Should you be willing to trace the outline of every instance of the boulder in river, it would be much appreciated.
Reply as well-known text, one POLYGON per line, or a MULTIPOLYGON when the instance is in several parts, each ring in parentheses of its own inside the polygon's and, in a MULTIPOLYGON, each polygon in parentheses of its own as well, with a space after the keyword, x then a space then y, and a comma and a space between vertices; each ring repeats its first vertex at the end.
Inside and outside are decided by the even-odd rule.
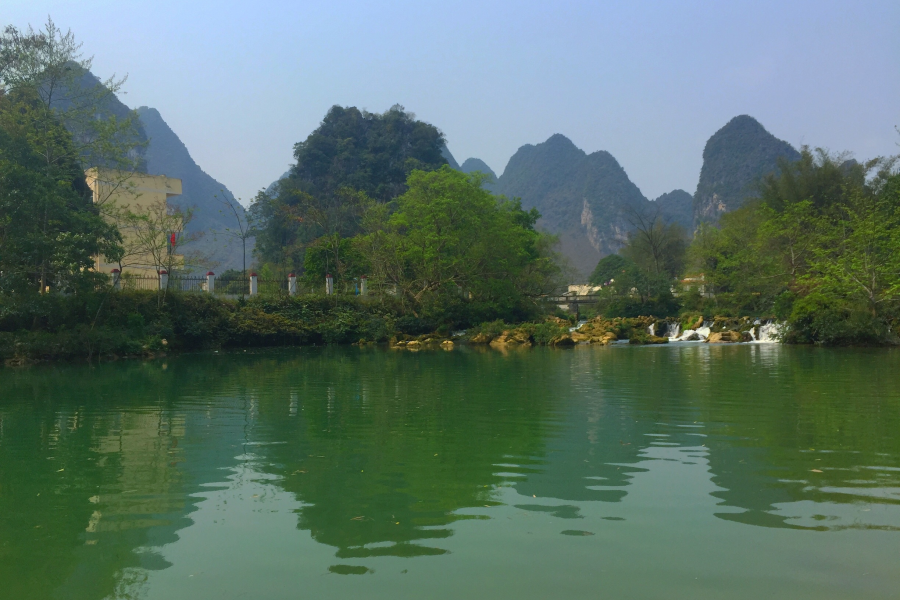
POLYGON ((734 331, 724 331, 720 332, 715 332, 711 333, 707 340, 710 343, 734 343, 743 341, 743 337, 741 333, 734 331))
POLYGON ((551 346, 561 346, 559 347, 568 346, 574 346, 575 342, 570 334, 565 334, 553 339, 550 343, 551 346))

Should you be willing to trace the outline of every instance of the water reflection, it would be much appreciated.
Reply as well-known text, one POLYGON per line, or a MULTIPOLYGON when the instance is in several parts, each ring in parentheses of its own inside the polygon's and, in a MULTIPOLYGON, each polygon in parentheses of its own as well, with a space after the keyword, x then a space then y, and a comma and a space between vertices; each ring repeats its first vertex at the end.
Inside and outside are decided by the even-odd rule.
POLYGON ((754 347, 692 346, 677 348, 577 348, 572 351, 395 353, 372 349, 312 349, 296 352, 183 357, 163 363, 46 368, 0 372, 0 580, 10 598, 104 598, 149 587, 148 574, 172 565, 165 549, 177 543, 184 529, 196 525, 199 504, 212 498, 223 515, 228 502, 268 507, 266 493, 290 495, 293 526, 336 557, 328 571, 337 574, 370 574, 369 559, 446 556, 461 520, 493 519, 491 509, 504 504, 533 518, 559 520, 563 534, 578 537, 601 531, 597 518, 613 528, 646 511, 647 494, 705 508, 690 482, 706 481, 717 506, 709 512, 723 522, 796 530, 896 530, 900 525, 900 397, 889 374, 898 358, 895 353, 754 347), (636 488, 664 464, 682 474, 674 488, 636 488))

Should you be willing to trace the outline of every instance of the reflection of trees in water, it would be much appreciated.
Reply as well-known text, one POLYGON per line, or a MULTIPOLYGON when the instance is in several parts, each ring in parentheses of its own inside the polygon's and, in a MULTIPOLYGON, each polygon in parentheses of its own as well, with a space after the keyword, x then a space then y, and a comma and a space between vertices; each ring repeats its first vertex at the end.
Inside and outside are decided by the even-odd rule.
MULTIPOLYGON (((722 505, 743 510, 717 516, 742 523, 779 527, 841 528, 848 525, 825 516, 796 521, 778 507, 806 500, 823 506, 860 501, 897 504, 900 485, 900 403, 894 390, 894 353, 803 349, 694 346, 681 348, 577 348, 572 351, 535 350, 522 353, 389 353, 381 350, 331 349, 254 355, 183 356, 168 363, 122 363, 95 368, 71 367, 0 372, 0 580, 11 597, 103 598, 130 577, 139 588, 139 570, 166 567, 158 555, 135 551, 174 542, 207 483, 220 481, 246 442, 264 442, 252 449, 284 488, 304 503, 297 525, 344 557, 411 556, 444 552, 439 540, 450 535, 452 522, 495 500, 494 486, 508 483, 533 500, 520 506, 564 518, 579 517, 578 501, 620 501, 655 438, 684 447, 708 446, 704 451, 722 505)), ((863 520, 858 527, 879 526, 863 520)))
MULTIPOLYGON (((646 460, 644 453, 654 439, 648 435, 660 432, 659 424, 681 418, 677 405, 669 404, 667 400, 679 390, 679 380, 670 378, 667 361, 661 354, 651 355, 652 349, 618 348, 577 348, 571 353, 567 383, 559 392, 566 404, 565 423, 560 428, 560 434, 549 439, 542 469, 516 485, 517 490, 524 495, 578 502, 590 501, 619 502, 627 495, 627 488, 636 473, 646 472, 646 468, 634 465, 646 460)), ((547 507, 540 505, 522 505, 525 509, 546 511, 547 507)))
POLYGON ((540 454, 554 398, 533 391, 560 377, 558 364, 552 357, 538 365, 528 357, 477 355, 466 352, 430 355, 375 352, 350 353, 333 350, 295 362, 271 366, 274 393, 260 392, 260 425, 253 434, 269 440, 288 440, 287 444, 265 446, 266 460, 283 479, 282 486, 307 504, 300 512, 298 527, 309 530, 317 541, 338 548, 337 555, 342 558, 386 555, 413 556, 445 552, 428 541, 450 536, 449 524, 464 517, 459 510, 495 504, 493 486, 506 480, 497 464, 507 462, 507 456, 540 454), (292 397, 298 398, 297 417, 290 417, 292 397))
POLYGON ((706 425, 709 467, 712 481, 723 489, 712 494, 725 506, 739 508, 744 512, 719 512, 718 518, 758 526, 827 530, 847 527, 835 515, 803 515, 801 510, 782 509, 787 504, 809 500, 826 512, 828 503, 845 504, 861 501, 900 505, 900 497, 871 493, 875 490, 900 489, 900 399, 891 373, 896 371, 896 356, 893 352, 857 350, 851 351, 759 346, 755 347, 711 347, 705 352, 684 353, 691 360, 682 360, 680 368, 672 370, 680 380, 694 382, 691 394, 680 398, 695 407, 699 420, 706 425), (876 466, 895 470, 871 469, 876 466))
POLYGON ((16 598, 70 598, 99 599, 111 595, 128 578, 131 587, 140 586, 140 572, 169 566, 158 554, 134 550, 159 546, 177 540, 177 530, 191 524, 187 516, 196 503, 189 495, 200 490, 201 484, 219 477, 214 470, 226 454, 218 453, 211 464, 185 469, 185 460, 196 460, 199 454, 216 455, 208 451, 197 453, 185 443, 185 436, 198 429, 197 414, 174 407, 182 392, 177 368, 167 373, 158 365, 127 363, 96 368, 60 367, 3 374, 4 403, 0 408, 0 537, 0 574, 4 593, 16 598))
MULTIPOLYGON (((719 512, 717 517, 750 525, 810 529, 897 528, 868 523, 845 523, 833 515, 811 515, 800 521, 794 511, 782 512, 781 505, 808 500, 821 506, 863 501, 899 505, 900 495, 889 493, 900 488, 900 401, 890 374, 895 370, 896 355, 881 351, 820 351, 808 348, 760 347, 613 348, 574 353, 564 436, 549 436, 541 467, 516 486, 523 495, 571 501, 617 501, 625 497, 632 474, 645 469, 627 466, 648 459, 644 452, 655 438, 669 444, 702 449, 714 483, 724 489, 712 493, 726 506, 738 508, 743 512, 719 512)), ((536 503, 521 506, 565 517, 578 508, 536 503)))

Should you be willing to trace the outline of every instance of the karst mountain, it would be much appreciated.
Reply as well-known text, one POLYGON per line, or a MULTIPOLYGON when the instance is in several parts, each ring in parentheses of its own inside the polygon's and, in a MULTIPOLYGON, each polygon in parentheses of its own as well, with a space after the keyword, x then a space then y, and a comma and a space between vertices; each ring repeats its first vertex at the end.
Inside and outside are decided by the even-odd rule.
MULTIPOLYGON (((223 201, 232 206, 242 218, 245 211, 225 185, 210 176, 194 161, 185 145, 163 119, 158 110, 147 107, 139 107, 137 112, 149 142, 144 154, 147 173, 182 179, 182 194, 169 199, 169 203, 184 210, 191 209, 193 217, 187 226, 187 232, 199 237, 185 247, 188 252, 198 254, 206 268, 214 267, 221 271, 229 268, 242 269, 242 249, 240 241, 228 234, 227 229, 237 230, 236 216, 223 201)), ((248 242, 247 253, 247 263, 251 262, 252 243, 248 242)))
MULTIPOLYGON (((702 222, 716 223, 721 214, 739 207, 749 198, 755 197, 760 179, 777 169, 779 159, 795 160, 800 155, 792 146, 772 135, 753 117, 736 116, 710 138, 703 153, 703 165, 695 194, 679 189, 663 194, 654 200, 647 199, 612 155, 604 150, 587 154, 563 135, 555 134, 543 143, 524 145, 513 155, 502 174, 485 187, 498 194, 521 198, 524 208, 537 208, 542 216, 538 224, 545 231, 559 236, 559 250, 569 261, 581 278, 586 278, 600 258, 619 250, 625 242, 637 214, 648 215, 658 214, 665 222, 678 224, 690 233, 702 222)), ((459 169, 466 172, 479 171, 494 174, 484 162, 470 157, 459 169)), ((446 155, 451 166, 456 163, 448 149, 446 155)))

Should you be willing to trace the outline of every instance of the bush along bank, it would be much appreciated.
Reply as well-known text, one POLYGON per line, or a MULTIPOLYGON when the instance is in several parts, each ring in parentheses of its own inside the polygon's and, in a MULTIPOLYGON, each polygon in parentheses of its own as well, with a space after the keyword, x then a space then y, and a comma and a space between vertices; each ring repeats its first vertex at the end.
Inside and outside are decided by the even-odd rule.
POLYGON ((399 304, 390 299, 331 296, 257 297, 245 301, 223 299, 205 294, 169 293, 163 297, 156 292, 121 291, 78 296, 50 295, 0 298, 0 359, 9 364, 54 360, 96 359, 102 360, 133 356, 153 356, 174 351, 192 351, 239 347, 286 346, 338 343, 349 344, 361 341, 384 342, 397 333, 416 332, 423 326, 418 320, 405 314, 399 304))
POLYGON ((459 343, 497 348, 540 346, 607 345, 618 341, 634 344, 660 344, 693 341, 717 343, 764 341, 802 342, 788 324, 781 324, 770 318, 733 317, 686 314, 679 317, 595 317, 575 328, 574 321, 552 316, 536 321, 510 323, 500 320, 486 322, 452 334, 453 326, 466 326, 460 322, 445 324, 411 313, 395 298, 340 296, 255 297, 245 300, 228 300, 205 294, 171 293, 164 296, 143 290, 81 295, 0 296, 0 360, 11 365, 54 360, 107 360, 123 357, 150 357, 172 352, 275 346, 388 343, 396 349, 452 348, 459 343))

